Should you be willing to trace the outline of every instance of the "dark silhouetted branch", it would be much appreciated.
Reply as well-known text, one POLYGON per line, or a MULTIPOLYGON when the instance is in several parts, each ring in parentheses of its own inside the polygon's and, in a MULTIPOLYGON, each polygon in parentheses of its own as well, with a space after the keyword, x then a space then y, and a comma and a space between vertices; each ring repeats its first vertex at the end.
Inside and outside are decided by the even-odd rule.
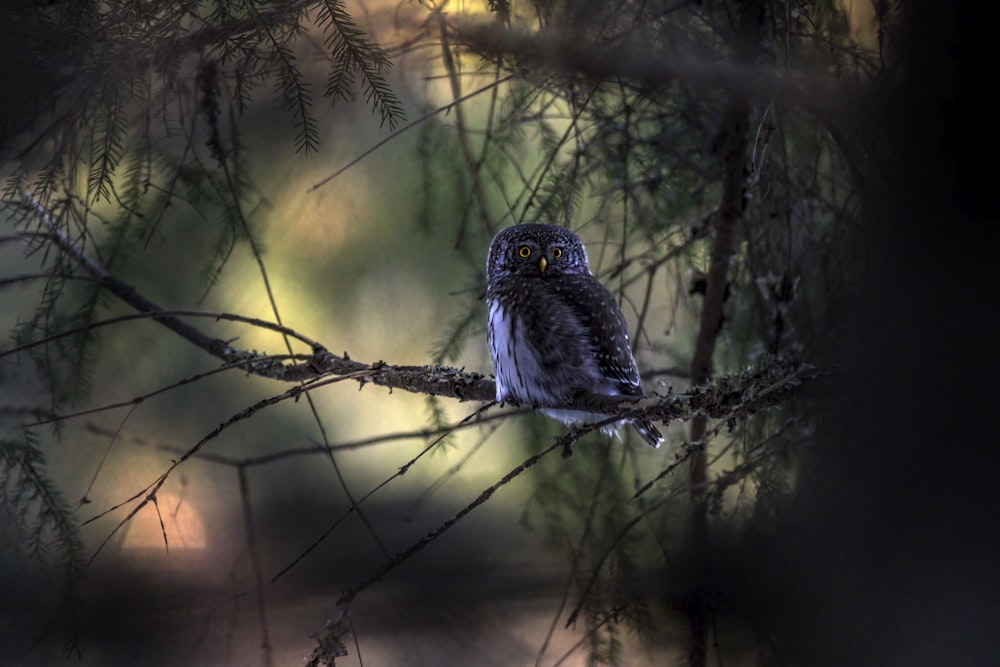
POLYGON ((453 40, 488 60, 511 58, 511 65, 573 74, 589 81, 613 81, 622 79, 657 88, 676 83, 724 90, 738 96, 771 99, 801 107, 830 118, 847 118, 851 112, 844 101, 857 98, 850 91, 831 85, 828 80, 779 67, 736 62, 722 58, 712 59, 680 53, 657 52, 649 44, 628 40, 613 45, 597 42, 573 31, 550 29, 534 32, 517 29, 502 29, 495 22, 471 19, 453 19, 450 26, 454 33, 453 40))

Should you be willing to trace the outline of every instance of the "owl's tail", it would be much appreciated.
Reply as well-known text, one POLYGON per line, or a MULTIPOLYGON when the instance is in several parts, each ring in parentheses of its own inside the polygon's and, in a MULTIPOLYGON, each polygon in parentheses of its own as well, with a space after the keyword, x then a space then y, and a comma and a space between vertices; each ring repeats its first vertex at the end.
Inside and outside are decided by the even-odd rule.
POLYGON ((635 429, 646 442, 653 447, 658 448, 664 437, 649 419, 632 421, 632 424, 635 429))

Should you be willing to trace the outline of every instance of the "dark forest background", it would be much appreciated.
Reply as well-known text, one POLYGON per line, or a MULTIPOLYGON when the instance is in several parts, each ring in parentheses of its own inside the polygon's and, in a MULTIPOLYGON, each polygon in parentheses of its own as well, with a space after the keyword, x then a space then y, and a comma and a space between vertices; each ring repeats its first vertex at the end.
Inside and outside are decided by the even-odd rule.
POLYGON ((0 26, 0 151, 3 173, 0 314, 11 335, 0 349, 0 659, 3 664, 370 664, 987 665, 998 652, 997 448, 991 419, 998 368, 994 265, 998 199, 993 183, 997 133, 989 100, 989 24, 968 3, 713 1, 463 3, 149 2, 37 2, 6 6, 0 26), (640 410, 664 422, 669 442, 660 450, 561 426, 513 406, 494 406, 484 327, 485 253, 497 229, 528 220, 568 225, 586 240, 595 274, 621 299, 650 401, 600 403, 605 412, 640 410))

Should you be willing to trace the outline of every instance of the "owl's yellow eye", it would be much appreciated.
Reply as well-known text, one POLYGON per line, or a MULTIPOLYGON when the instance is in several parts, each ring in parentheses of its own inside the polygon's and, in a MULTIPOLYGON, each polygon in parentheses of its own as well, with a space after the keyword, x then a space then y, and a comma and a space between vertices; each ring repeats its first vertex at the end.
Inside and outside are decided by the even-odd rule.
POLYGON ((561 257, 562 255, 562 249, 559 247, 554 247, 552 250, 552 256, 557 259, 561 257))
POLYGON ((527 246, 521 246, 518 252, 520 257, 525 258, 530 257, 531 253, 531 249, 527 246))

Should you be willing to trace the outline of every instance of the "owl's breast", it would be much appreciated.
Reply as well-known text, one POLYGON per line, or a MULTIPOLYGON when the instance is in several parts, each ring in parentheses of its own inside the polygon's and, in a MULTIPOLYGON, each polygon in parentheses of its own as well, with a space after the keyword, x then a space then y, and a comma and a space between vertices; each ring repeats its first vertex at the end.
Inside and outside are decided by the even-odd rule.
POLYGON ((530 293, 509 294, 502 298, 488 298, 489 311, 488 336, 497 385, 497 400, 515 402, 536 407, 560 405, 581 390, 599 393, 614 393, 612 384, 600 375, 591 337, 586 326, 555 294, 536 289, 530 293))
POLYGON ((504 307, 498 299, 490 299, 489 304, 488 337, 496 382, 496 400, 501 401, 511 401, 524 405, 539 405, 552 404, 558 399, 545 387, 545 374, 539 352, 535 347, 523 320, 509 307, 504 307))

